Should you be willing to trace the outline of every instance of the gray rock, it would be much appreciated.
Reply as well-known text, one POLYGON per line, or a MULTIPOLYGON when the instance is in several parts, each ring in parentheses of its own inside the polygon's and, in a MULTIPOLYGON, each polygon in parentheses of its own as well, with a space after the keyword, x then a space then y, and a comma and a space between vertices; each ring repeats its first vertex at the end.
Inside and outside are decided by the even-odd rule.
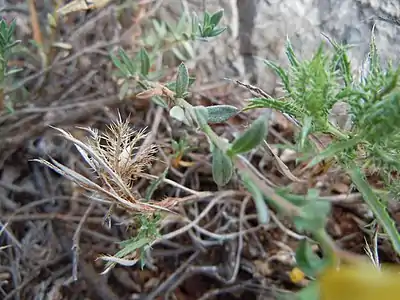
MULTIPOLYGON (((218 0, 190 0, 182 2, 187 4, 186 8, 190 11, 195 10, 200 16, 205 8, 211 12, 223 7, 225 11, 224 23, 229 30, 217 38, 208 43, 200 42, 195 45, 197 53, 195 67, 209 69, 211 76, 209 80, 217 80, 226 77, 236 77, 258 86, 271 93, 276 89, 276 78, 273 73, 266 68, 261 60, 268 59, 286 65, 287 63, 284 48, 287 37, 291 41, 297 54, 303 58, 309 58, 321 41, 326 40, 321 32, 338 42, 354 45, 349 53, 353 64, 354 73, 358 70, 368 51, 371 33, 374 23, 377 46, 383 60, 394 59, 399 55, 400 37, 400 19, 400 0, 218 0)), ((169 16, 164 9, 162 17, 175 19, 182 9, 179 0, 164 1, 164 7, 169 7, 169 16)))

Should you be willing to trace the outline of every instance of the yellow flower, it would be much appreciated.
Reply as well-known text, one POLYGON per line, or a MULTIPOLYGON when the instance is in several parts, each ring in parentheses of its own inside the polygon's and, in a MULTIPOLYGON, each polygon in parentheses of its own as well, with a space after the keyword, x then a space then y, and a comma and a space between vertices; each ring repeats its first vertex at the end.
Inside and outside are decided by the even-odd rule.
POLYGON ((299 283, 304 280, 305 276, 305 274, 298 268, 296 267, 292 269, 292 270, 289 274, 291 281, 296 284, 299 283))
POLYGON ((357 265, 355 266, 343 266, 339 269, 330 268, 325 271, 320 278, 320 300, 391 300, 400 299, 400 270, 392 267, 385 268, 381 271, 370 265, 357 265))

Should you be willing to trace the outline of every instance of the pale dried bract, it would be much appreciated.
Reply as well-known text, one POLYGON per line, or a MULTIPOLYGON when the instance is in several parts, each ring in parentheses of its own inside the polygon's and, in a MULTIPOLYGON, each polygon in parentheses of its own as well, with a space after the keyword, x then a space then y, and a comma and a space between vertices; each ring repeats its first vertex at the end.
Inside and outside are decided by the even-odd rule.
POLYGON ((70 133, 58 128, 54 128, 61 133, 63 137, 71 141, 91 168, 96 174, 99 181, 99 185, 82 175, 52 159, 51 162, 42 159, 36 160, 46 165, 58 173, 73 181, 88 191, 101 195, 104 199, 97 196, 93 200, 106 201, 119 205, 129 211, 144 212, 142 213, 164 210, 168 211, 171 203, 157 202, 153 201, 147 202, 142 202, 137 192, 133 190, 133 185, 141 175, 152 163, 155 159, 156 149, 156 145, 140 145, 139 142, 144 139, 147 135, 144 130, 134 131, 128 121, 122 121, 120 115, 117 121, 108 126, 107 132, 99 133, 97 129, 87 128, 81 128, 89 133, 89 137, 84 142, 74 138, 70 133))

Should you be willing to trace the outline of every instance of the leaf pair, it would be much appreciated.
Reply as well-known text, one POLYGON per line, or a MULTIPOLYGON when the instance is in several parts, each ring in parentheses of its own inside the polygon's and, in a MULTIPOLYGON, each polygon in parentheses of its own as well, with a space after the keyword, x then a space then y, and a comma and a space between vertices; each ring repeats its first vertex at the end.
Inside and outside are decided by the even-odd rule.
MULTIPOLYGON (((229 182, 233 173, 233 169, 232 158, 237 155, 248 152, 257 147, 264 139, 267 133, 267 121, 268 119, 266 115, 262 115, 253 122, 247 131, 234 140, 233 142, 225 153, 214 145, 211 148, 213 156, 213 177, 216 183, 222 186, 229 182)), ((235 111, 232 108, 227 106, 228 107, 221 107, 211 108, 211 112, 212 120, 218 121, 224 119, 223 116, 228 116, 235 111), (218 116, 217 112, 221 113, 218 116)))
POLYGON ((149 55, 146 50, 142 48, 138 53, 134 59, 129 58, 125 51, 121 47, 118 50, 118 56, 111 53, 110 56, 114 64, 126 78, 131 78, 138 74, 139 74, 145 77, 149 74, 151 63, 149 55))
POLYGON ((200 36, 204 38, 209 37, 213 37, 217 36, 226 30, 226 27, 220 28, 216 28, 223 16, 224 11, 223 10, 219 10, 212 15, 207 12, 204 13, 203 21, 203 25, 199 24, 198 27, 200 34, 200 36))

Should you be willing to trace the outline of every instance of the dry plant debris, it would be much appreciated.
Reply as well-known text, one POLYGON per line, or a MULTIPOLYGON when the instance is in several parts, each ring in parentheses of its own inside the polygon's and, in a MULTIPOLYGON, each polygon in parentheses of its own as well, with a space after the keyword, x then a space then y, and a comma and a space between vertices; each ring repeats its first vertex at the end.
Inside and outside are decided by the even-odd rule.
MULTIPOLYGON (((138 1, 136 6, 122 7, 113 0, 100 10, 73 13, 52 23, 60 3, 6 1, 7 18, 17 18, 17 36, 25 46, 30 38, 37 44, 21 50, 9 64, 24 67, 15 75, 16 85, 6 86, 4 99, 11 112, 3 110, 0 118, 0 299, 73 299, 84 296, 88 299, 274 299, 277 293, 288 294, 304 286, 303 275, 295 268, 294 249, 303 238, 287 220, 271 212, 271 221, 264 225, 259 224, 255 206, 249 194, 234 180, 222 189, 213 182, 210 156, 206 138, 194 130, 185 135, 180 125, 145 97, 135 98, 132 90, 120 97, 121 82, 111 76, 115 70, 107 54, 121 44, 129 46, 133 53, 139 53, 141 35, 149 24, 144 21, 152 17, 161 2, 138 1), (152 216, 153 211, 169 213, 160 223, 160 231, 150 249, 123 258, 113 257, 120 249, 119 244, 137 235, 141 219, 132 225, 132 213, 142 212, 152 216), (144 199, 151 185, 160 178, 157 191, 152 191, 152 199, 144 199), (108 259, 126 266, 115 266, 102 275, 108 259), (140 258, 146 263, 143 271, 137 262, 140 258), (196 145, 193 150, 184 145, 196 145), (134 153, 135 160, 128 159, 134 153)), ((360 254, 364 253, 364 235, 371 235, 369 255, 380 262, 399 262, 387 243, 379 241, 377 227, 366 228, 371 216, 365 214, 359 193, 351 193, 351 185, 347 177, 338 170, 330 168, 329 173, 316 173, 306 182, 293 157, 279 149, 280 144, 292 145, 295 128, 282 117, 271 124, 265 148, 251 153, 249 159, 273 186, 287 186, 300 194, 311 187, 320 186, 323 200, 334 203, 333 213, 328 225, 329 231, 342 248, 360 254)), ((242 97, 223 82, 211 85, 195 86, 191 104, 203 105, 236 103, 242 97)), ((240 114, 229 120, 228 124, 212 124, 213 129, 220 135, 231 139, 253 116, 249 114, 240 114)), ((174 74, 165 73, 165 82, 174 74)), ((160 50, 165 51, 171 45, 165 44, 160 50)), ((208 78, 204 72, 197 77, 208 78)), ((392 212, 398 215, 399 207, 392 212)))

